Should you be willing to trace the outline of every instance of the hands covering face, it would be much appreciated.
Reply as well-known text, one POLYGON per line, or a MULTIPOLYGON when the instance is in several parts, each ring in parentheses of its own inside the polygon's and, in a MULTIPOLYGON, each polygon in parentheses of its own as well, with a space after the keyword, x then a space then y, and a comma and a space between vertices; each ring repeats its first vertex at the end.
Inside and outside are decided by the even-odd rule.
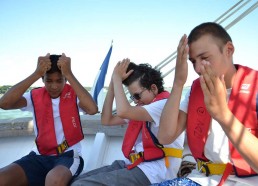
POLYGON ((227 104, 226 95, 227 97, 227 92, 224 79, 224 74, 220 77, 217 76, 212 69, 210 63, 206 61, 202 61, 200 81, 202 90, 204 95, 204 100, 206 107, 210 114, 214 119, 218 121, 222 121, 226 116, 226 114, 229 110, 227 104))

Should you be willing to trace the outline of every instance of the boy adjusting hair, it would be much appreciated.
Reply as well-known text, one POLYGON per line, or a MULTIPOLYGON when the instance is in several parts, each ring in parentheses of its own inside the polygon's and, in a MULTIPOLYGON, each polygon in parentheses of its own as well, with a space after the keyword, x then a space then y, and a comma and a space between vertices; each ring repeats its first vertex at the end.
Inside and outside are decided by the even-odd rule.
POLYGON ((79 175, 83 168, 83 160, 81 157, 81 147, 80 142, 84 137, 82 130, 79 112, 80 111, 90 115, 97 113, 97 107, 91 96, 78 81, 72 72, 71 67, 71 59, 64 54, 60 55, 48 55, 39 57, 36 70, 29 76, 25 79, 11 88, 0 100, 0 108, 5 109, 20 109, 23 111, 29 111, 33 113, 34 130, 36 137, 36 147, 27 155, 7 166, 0 169, 0 185, 68 185, 72 179, 79 175), (33 89, 29 92, 25 91, 41 77, 45 86, 40 88, 33 89))
POLYGON ((169 179, 175 178, 180 166, 183 148, 184 138, 184 134, 180 135, 173 143, 164 146, 159 143, 156 137, 158 132, 160 115, 170 93, 164 90, 163 83, 163 79, 160 72, 152 67, 148 64, 141 64, 137 65, 131 62, 130 59, 124 59, 118 62, 114 69, 104 104, 101 118, 102 124, 107 126, 128 124, 122 146, 122 151, 125 157, 123 160, 116 160, 110 165, 93 170, 81 175, 74 180, 71 186, 84 185, 149 185, 152 183, 160 182, 169 179), (130 104, 125 94, 123 84, 127 87, 135 106, 130 104), (114 98, 116 102, 116 114, 112 114, 112 109, 114 98))

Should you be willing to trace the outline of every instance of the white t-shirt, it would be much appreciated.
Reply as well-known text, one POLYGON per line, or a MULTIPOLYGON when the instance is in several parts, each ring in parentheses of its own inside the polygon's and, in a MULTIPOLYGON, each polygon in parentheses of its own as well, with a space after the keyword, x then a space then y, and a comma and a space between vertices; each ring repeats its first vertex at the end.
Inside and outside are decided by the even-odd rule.
MULTIPOLYGON (((52 107, 53 111, 54 123, 55 130, 57 143, 60 144, 64 141, 65 137, 64 138, 64 133, 61 121, 59 110, 59 105, 60 99, 59 97, 55 99, 51 99, 52 101, 52 107)), ((33 113, 34 132, 37 137, 38 130, 37 132, 37 127, 35 123, 35 115, 33 106, 31 98, 31 93, 29 92, 23 95, 27 101, 27 106, 20 109, 23 111, 29 111, 33 113)), ((68 148, 66 151, 73 150, 74 150, 74 153, 79 153, 77 154, 81 156, 81 146, 80 142, 68 148)), ((36 147, 32 149, 36 154, 40 154, 37 148, 36 147)), ((78 99, 77 102, 78 104, 78 99)))
MULTIPOLYGON (((220 125, 216 120, 212 119, 211 124, 206 143, 204 149, 204 153, 206 157, 210 160, 215 163, 225 163, 230 162, 229 144, 228 139, 228 138, 220 125)), ((194 170, 189 176, 188 174, 188 178, 202 185, 203 186, 210 186, 217 185, 221 179, 221 175, 212 175, 208 177, 205 176, 205 174, 201 173, 196 170, 194 170)), ((241 178, 237 177, 233 175, 230 175, 227 180, 224 184, 224 186, 236 186, 253 185, 257 185, 258 181, 258 176, 253 177, 241 178)), ((184 99, 183 100, 180 104, 180 110, 184 111, 186 114, 188 110, 188 105, 190 93, 190 89, 186 94, 184 99)), ((227 101, 229 97, 232 89, 228 89, 227 92, 227 101)))
MULTIPOLYGON (((170 164, 170 168, 166 168, 164 159, 148 162, 143 162, 137 166, 144 172, 144 173, 148 178, 151 183, 157 183, 170 179, 176 178, 181 162, 181 158, 175 158, 169 157, 170 164)), ((152 103, 148 105, 143 106, 143 108, 145 108, 152 118, 154 122, 151 122, 151 130, 156 137, 159 129, 160 116, 167 99, 163 100, 157 101, 152 103)), ((173 143, 169 145, 165 145, 165 147, 171 147, 181 149, 183 149, 185 135, 183 132, 173 143)), ((143 151, 143 147, 141 133, 140 133, 135 143, 135 150, 137 153, 143 151)), ((126 161, 127 164, 131 163, 128 161, 126 161)))

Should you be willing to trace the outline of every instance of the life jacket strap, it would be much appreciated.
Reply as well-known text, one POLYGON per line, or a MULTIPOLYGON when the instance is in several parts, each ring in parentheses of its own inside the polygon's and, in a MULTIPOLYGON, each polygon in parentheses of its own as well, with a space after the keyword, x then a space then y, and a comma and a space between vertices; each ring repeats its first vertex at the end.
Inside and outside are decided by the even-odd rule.
POLYGON ((130 157, 130 161, 133 163, 129 165, 127 165, 127 169, 129 170, 135 167, 144 161, 143 154, 143 152, 139 152, 141 153, 136 153, 130 154, 129 159, 130 157))
POLYGON ((234 173, 233 165, 231 163, 227 163, 226 166, 225 170, 221 179, 218 185, 218 186, 222 186, 230 174, 232 174, 233 171, 234 173))
POLYGON ((65 150, 69 148, 69 146, 66 140, 65 140, 60 144, 58 145, 56 149, 57 153, 58 154, 62 154, 65 150))
MULTIPOLYGON (((168 157, 171 157, 182 158, 183 154, 183 150, 182 149, 170 148, 164 147, 166 148, 162 148, 162 149, 164 152, 165 164, 168 169, 169 165, 169 162, 168 157)), ((144 161, 144 152, 140 152, 138 153, 131 153, 129 156, 129 160, 133 163, 130 165, 126 167, 129 169, 130 169, 136 166, 142 162, 144 161)))
POLYGON ((169 157, 182 158, 183 156, 183 149, 171 148, 165 147, 161 149, 164 151, 165 155, 165 157, 169 157))
MULTIPOLYGON (((217 163, 207 162, 203 161, 198 159, 197 161, 197 165, 199 172, 201 172, 205 174, 206 176, 213 175, 220 175, 227 174, 227 176, 231 174, 234 174, 233 169, 234 168, 228 169, 227 170, 228 164, 217 163)), ((232 165, 231 166, 232 168, 232 165)))

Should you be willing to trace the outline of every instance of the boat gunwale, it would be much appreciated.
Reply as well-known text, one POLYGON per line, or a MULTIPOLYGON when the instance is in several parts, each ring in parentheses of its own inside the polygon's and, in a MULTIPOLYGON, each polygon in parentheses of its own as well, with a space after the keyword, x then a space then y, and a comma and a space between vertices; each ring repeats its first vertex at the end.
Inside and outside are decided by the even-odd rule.
MULTIPOLYGON (((125 131, 128 125, 108 126, 102 125, 101 122, 100 114, 95 114, 97 115, 81 115, 81 120, 82 128, 84 135, 94 135, 100 132, 104 133, 108 136, 120 136, 120 137, 124 136, 125 131)), ((2 137, 23 136, 28 136, 35 135, 34 133, 33 122, 32 117, 23 117, 25 118, 9 119, 0 120, 0 138, 2 137)))

